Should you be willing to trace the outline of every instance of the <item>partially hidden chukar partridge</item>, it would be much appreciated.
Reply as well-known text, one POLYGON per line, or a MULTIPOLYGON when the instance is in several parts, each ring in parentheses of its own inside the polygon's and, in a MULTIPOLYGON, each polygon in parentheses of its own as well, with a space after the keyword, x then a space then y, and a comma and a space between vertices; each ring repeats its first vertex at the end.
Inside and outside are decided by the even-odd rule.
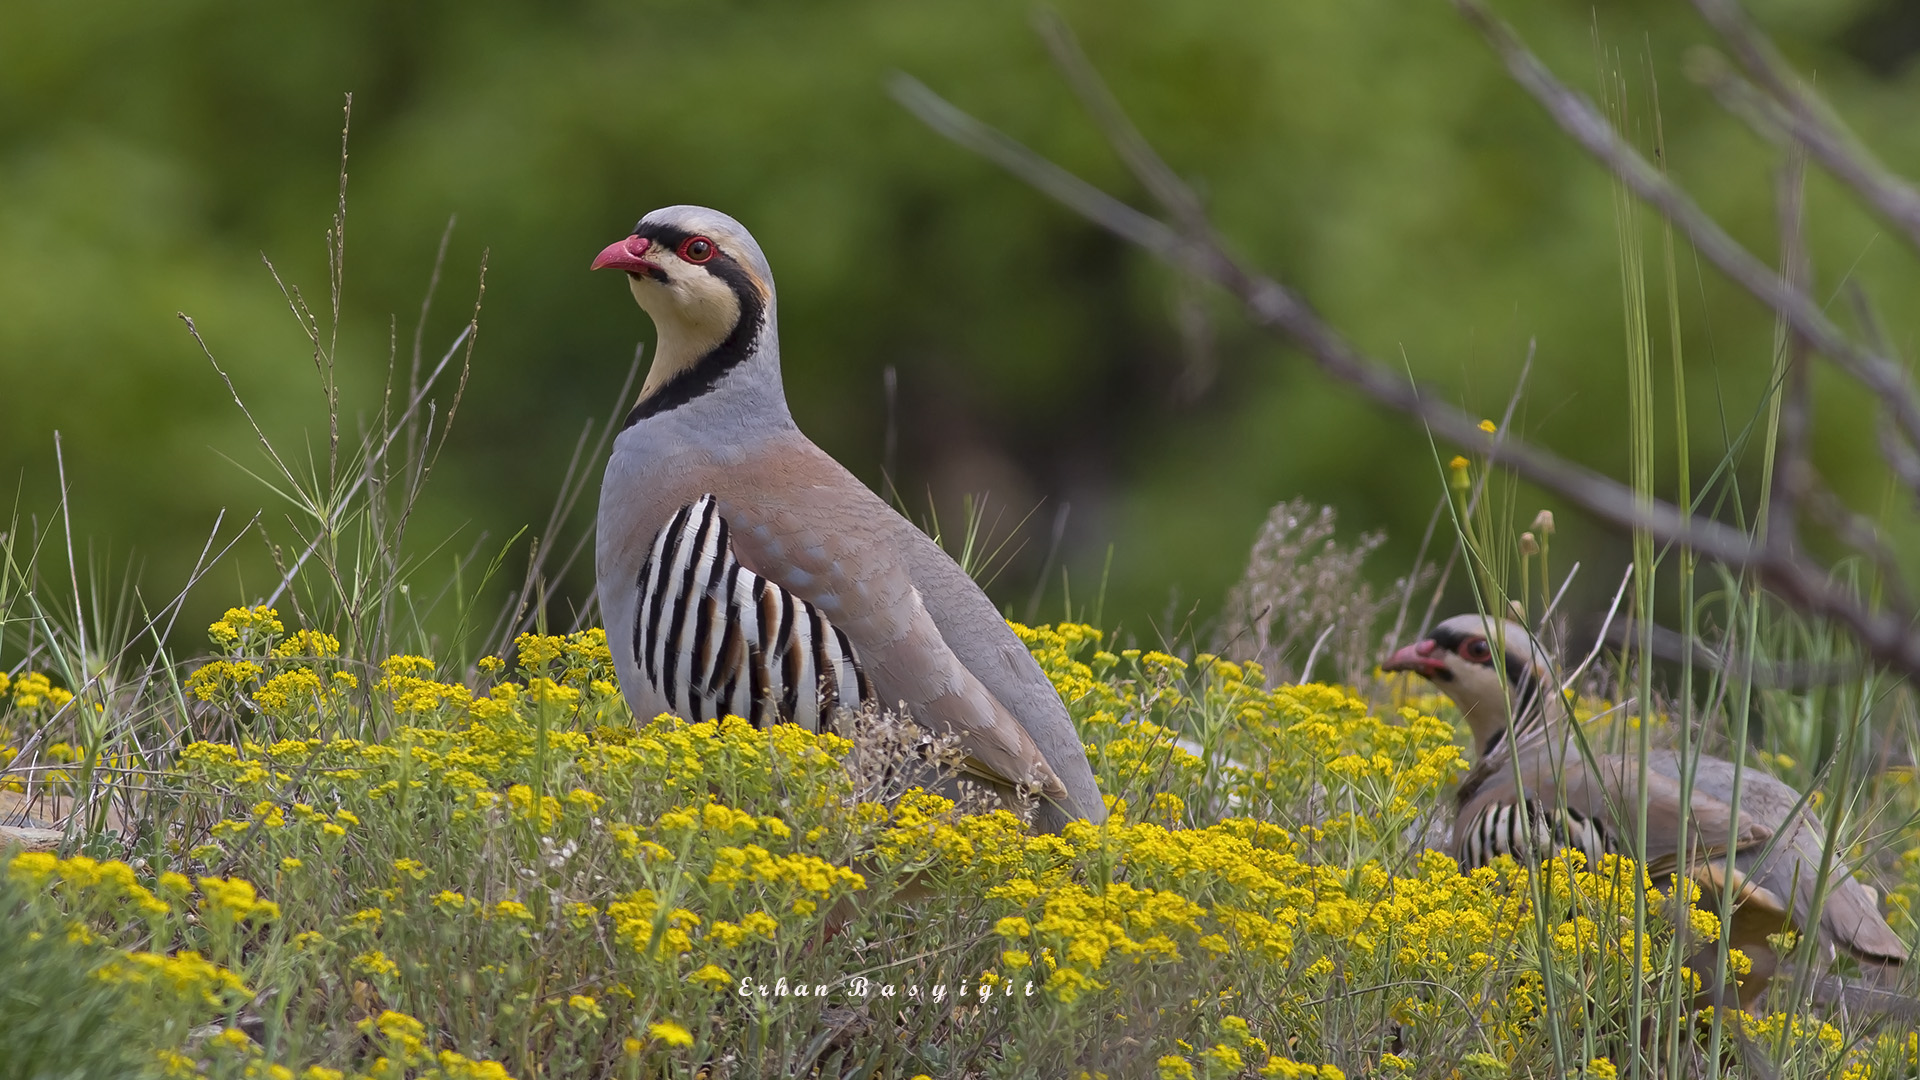
MULTIPOLYGON (((1413 671, 1430 680, 1459 706, 1472 732, 1474 764, 1460 786, 1450 852, 1465 867, 1484 865, 1503 853, 1529 863, 1564 846, 1584 852, 1592 868, 1602 853, 1628 853, 1637 815, 1639 768, 1637 754, 1583 750, 1546 653, 1528 631, 1513 621, 1468 614, 1448 619, 1382 664, 1387 671, 1413 671)), ((1686 854, 1681 853, 1682 759, 1670 749, 1648 751, 1645 867, 1655 882, 1682 871, 1701 886, 1700 907, 1716 913, 1727 890, 1734 894, 1729 941, 1754 963, 1738 992, 1743 1006, 1761 991, 1781 961, 1765 938, 1786 928, 1804 932, 1818 902, 1818 934, 1824 950, 1844 949, 1870 967, 1903 964, 1909 951, 1878 911, 1876 890, 1856 880, 1843 860, 1832 859, 1825 899, 1817 897, 1825 829, 1801 807, 1801 793, 1757 768, 1740 771, 1738 811, 1734 811, 1734 764, 1708 755, 1695 755, 1686 854)), ((1711 951, 1703 951, 1691 964, 1711 979, 1711 951)), ((1708 988, 1717 1001, 1729 997, 1708 988)))
POLYGON ((838 708, 903 705, 921 727, 958 733, 969 771, 1001 789, 1017 787, 1037 795, 1036 825, 1054 831, 1075 817, 1101 822, 1107 814, 1082 745, 1060 697, 1026 648, 976 584, 930 539, 800 433, 783 393, 773 277, 761 249, 742 224, 715 210, 683 205, 655 210, 593 260, 592 267, 625 271, 633 296, 657 326, 657 349, 638 401, 616 439, 603 482, 597 537, 598 593, 622 690, 638 718, 671 713, 693 722, 734 714, 761 726, 788 721, 816 731, 829 726, 838 708))

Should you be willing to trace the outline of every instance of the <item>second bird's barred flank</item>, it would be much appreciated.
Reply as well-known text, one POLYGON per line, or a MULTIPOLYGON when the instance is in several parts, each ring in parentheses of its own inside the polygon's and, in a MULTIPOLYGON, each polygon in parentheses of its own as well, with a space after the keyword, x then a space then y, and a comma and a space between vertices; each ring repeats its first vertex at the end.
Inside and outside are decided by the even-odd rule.
POLYGON ((1611 838, 1605 824, 1566 807, 1550 807, 1530 798, 1523 808, 1517 803, 1497 802, 1484 807, 1467 829, 1460 831, 1458 858, 1466 868, 1485 866, 1503 854, 1530 865, 1564 847, 1579 851, 1586 857, 1588 870, 1596 869, 1603 855, 1612 851, 1611 838))
POLYGON ((672 709, 691 722, 737 714, 759 727, 786 721, 819 731, 840 707, 857 709, 874 697, 869 681, 849 639, 812 604, 745 567, 734 556, 716 499, 710 494, 681 508, 657 535, 635 583, 638 593, 631 644, 635 666, 672 709))
POLYGON ((1562 850, 1580 850, 1592 870, 1607 854, 1640 858, 1642 865, 1683 870, 1699 890, 1694 907, 1719 916, 1723 903, 1732 905, 1720 930, 1726 940, 1740 940, 1754 967, 1736 984, 1716 970, 1709 947, 1686 962, 1700 978, 1702 1000, 1747 1006, 1783 966, 1786 957, 1768 941, 1783 928, 1810 935, 1830 956, 1844 948, 1866 968, 1890 968, 1907 963, 1910 948, 1879 911, 1877 895, 1837 857, 1833 839, 1805 807, 1808 797, 1776 778, 1707 754, 1647 747, 1637 755, 1597 750, 1581 742, 1571 702, 1561 695, 1551 658, 1531 632, 1517 622, 1468 613, 1448 618, 1390 656, 1383 668, 1425 676, 1455 701, 1473 733, 1474 765, 1460 783, 1449 851, 1465 869, 1480 868, 1506 854, 1531 867, 1550 862, 1562 850))

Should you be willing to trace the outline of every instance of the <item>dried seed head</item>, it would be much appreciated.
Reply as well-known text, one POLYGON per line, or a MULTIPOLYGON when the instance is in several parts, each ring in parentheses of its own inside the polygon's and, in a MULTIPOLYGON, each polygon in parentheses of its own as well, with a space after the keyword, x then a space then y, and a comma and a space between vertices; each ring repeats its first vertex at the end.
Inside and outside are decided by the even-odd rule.
POLYGON ((1532 531, 1542 536, 1552 536, 1555 531, 1554 515, 1550 510, 1542 509, 1536 516, 1531 526, 1532 531))
POLYGON ((1519 539, 1519 549, 1522 557, 1529 557, 1539 554, 1540 546, 1534 534, 1530 531, 1522 533, 1519 539))
POLYGON ((996 788, 964 778, 968 755, 956 733, 949 731, 936 734, 915 724, 903 702, 895 709, 884 709, 871 699, 858 710, 838 709, 830 729, 854 743, 844 763, 852 781, 849 799, 893 805, 909 790, 918 786, 934 792, 950 786, 956 815, 977 815, 1004 808, 1030 824, 1038 801, 1015 794, 1004 799, 996 788))
MULTIPOLYGON (((1273 506, 1251 548, 1244 573, 1230 591, 1209 651, 1234 662, 1256 662, 1260 670, 1243 669, 1247 678, 1268 687, 1297 681, 1302 664, 1318 640, 1323 642, 1319 663, 1330 664, 1335 680, 1356 686, 1371 670, 1381 644, 1373 630, 1384 612, 1389 614, 1409 584, 1405 578, 1381 595, 1366 578, 1361 564, 1386 541, 1383 533, 1370 532, 1350 541, 1339 536, 1335 511, 1297 498, 1273 506)), ((1413 577, 1429 580, 1436 567, 1423 561, 1413 577)))

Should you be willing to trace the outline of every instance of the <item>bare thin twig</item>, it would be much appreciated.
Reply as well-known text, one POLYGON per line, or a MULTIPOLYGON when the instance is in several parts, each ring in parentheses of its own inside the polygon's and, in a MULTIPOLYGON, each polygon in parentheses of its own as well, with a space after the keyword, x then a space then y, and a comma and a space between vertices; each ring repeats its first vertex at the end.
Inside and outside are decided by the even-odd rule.
POLYGON ((1386 640, 1391 644, 1397 644, 1402 638, 1411 597, 1416 588, 1419 572, 1424 564, 1426 554, 1441 515, 1446 507, 1447 496, 1443 494, 1437 501, 1424 531, 1413 562, 1413 570, 1405 580, 1394 623, 1386 640))
MULTIPOLYGON (((497 642, 494 652, 502 657, 517 635, 529 629, 538 610, 544 610, 596 533, 591 528, 583 529, 557 570, 546 574, 543 563, 554 552, 553 542, 570 517, 594 476, 589 463, 605 461, 611 443, 621 430, 620 423, 630 408, 632 389, 643 371, 645 344, 637 344, 630 369, 590 451, 585 448, 595 425, 588 420, 564 475, 545 529, 536 535, 536 544, 529 557, 539 557, 540 563, 531 564, 520 594, 510 597, 486 639, 497 642), (530 610, 531 592, 537 583, 543 584, 537 605, 530 610)), ((580 630, 597 602, 597 588, 576 612, 572 627, 580 630)))
MULTIPOLYGON (((395 425, 391 428, 370 455, 366 467, 362 469, 341 500, 343 504, 351 499, 372 477, 372 467, 382 459, 397 438, 401 435, 439 376, 453 357, 474 333, 475 325, 470 323, 457 337, 410 402, 395 425)), ((324 528, 307 546, 293 564, 282 574, 282 579, 265 603, 270 606, 284 593, 307 560, 315 553, 324 541, 325 533, 324 528)), ((239 396, 234 392, 236 404, 241 404, 239 396)), ((230 391, 233 385, 229 379, 228 384, 230 391)), ((190 318, 187 325, 193 330, 190 318)), ((196 331, 195 338, 200 340, 196 331)))
MULTIPOLYGON (((1506 438, 1510 430, 1513 416, 1522 397, 1537 351, 1537 339, 1530 338, 1526 355, 1520 372, 1494 435, 1496 442, 1506 438)), ((1450 580, 1450 576, 1465 551, 1463 544, 1456 543, 1449 548, 1448 557, 1439 574, 1421 622, 1421 628, 1431 627, 1450 580)), ((1490 471, 1482 469, 1474 479, 1466 504, 1466 516, 1471 518, 1477 508, 1491 475, 1490 471)), ((1443 495, 1437 509, 1445 509, 1449 504, 1448 496, 1443 495)), ((1405 361, 1404 348, 1401 357, 1405 361)))
POLYGON ((1871 520, 1853 511, 1826 485, 1809 465, 1803 476, 1802 494, 1806 516, 1829 530, 1846 544, 1868 557, 1881 570, 1881 579, 1895 604, 1904 608, 1912 607, 1913 601, 1900 570, 1900 558, 1871 520))
MULTIPOLYGON (((1795 513, 1799 498, 1806 488, 1810 467, 1807 461, 1810 391, 1806 337, 1788 322, 1780 324, 1781 338, 1776 345, 1780 358, 1779 421, 1765 536, 1768 546, 1784 555, 1791 553, 1797 542, 1795 513)), ((1792 287, 1804 291, 1810 284, 1811 273, 1803 236, 1805 153, 1797 146, 1790 148, 1778 182, 1782 274, 1792 287)))
POLYGON ((1635 569, 1633 564, 1629 562, 1602 624, 1601 632, 1597 636, 1594 647, 1585 658, 1564 680, 1561 687, 1562 692, 1574 686, 1579 679, 1598 656, 1608 639, 1608 631, 1617 613, 1635 569))
MULTIPOLYGON (((437 292, 451 239, 457 220, 457 215, 450 215, 440 240, 414 331, 410 356, 408 391, 410 400, 419 393, 421 369, 424 356, 424 335, 433 300, 437 292)), ((418 456, 419 443, 417 431, 409 429, 406 460, 415 460, 418 456)))
POLYGON ((1543 611, 1539 621, 1544 625, 1566 594, 1571 583, 1581 567, 1581 562, 1575 561, 1571 566, 1561 585, 1550 602, 1543 611))
POLYGON ((86 664, 88 649, 86 624, 73 549, 70 507, 71 490, 65 474, 63 446, 60 434, 56 429, 54 436, 57 468, 61 492, 60 504, 64 537, 74 605, 74 617, 82 662, 86 664))

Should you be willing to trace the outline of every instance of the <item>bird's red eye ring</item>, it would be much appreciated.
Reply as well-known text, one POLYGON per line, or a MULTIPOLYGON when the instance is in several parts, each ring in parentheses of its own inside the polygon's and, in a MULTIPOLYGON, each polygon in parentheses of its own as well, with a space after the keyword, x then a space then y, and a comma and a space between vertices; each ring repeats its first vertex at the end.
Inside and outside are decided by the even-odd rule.
POLYGON ((1487 663, 1491 658, 1491 649, 1488 641, 1483 638, 1476 638, 1464 644, 1461 650, 1462 657, 1474 663, 1487 663))
POLYGON ((693 236, 683 241, 677 249, 677 254, 685 261, 695 264, 702 264, 711 260, 718 249, 711 240, 703 236, 693 236))

